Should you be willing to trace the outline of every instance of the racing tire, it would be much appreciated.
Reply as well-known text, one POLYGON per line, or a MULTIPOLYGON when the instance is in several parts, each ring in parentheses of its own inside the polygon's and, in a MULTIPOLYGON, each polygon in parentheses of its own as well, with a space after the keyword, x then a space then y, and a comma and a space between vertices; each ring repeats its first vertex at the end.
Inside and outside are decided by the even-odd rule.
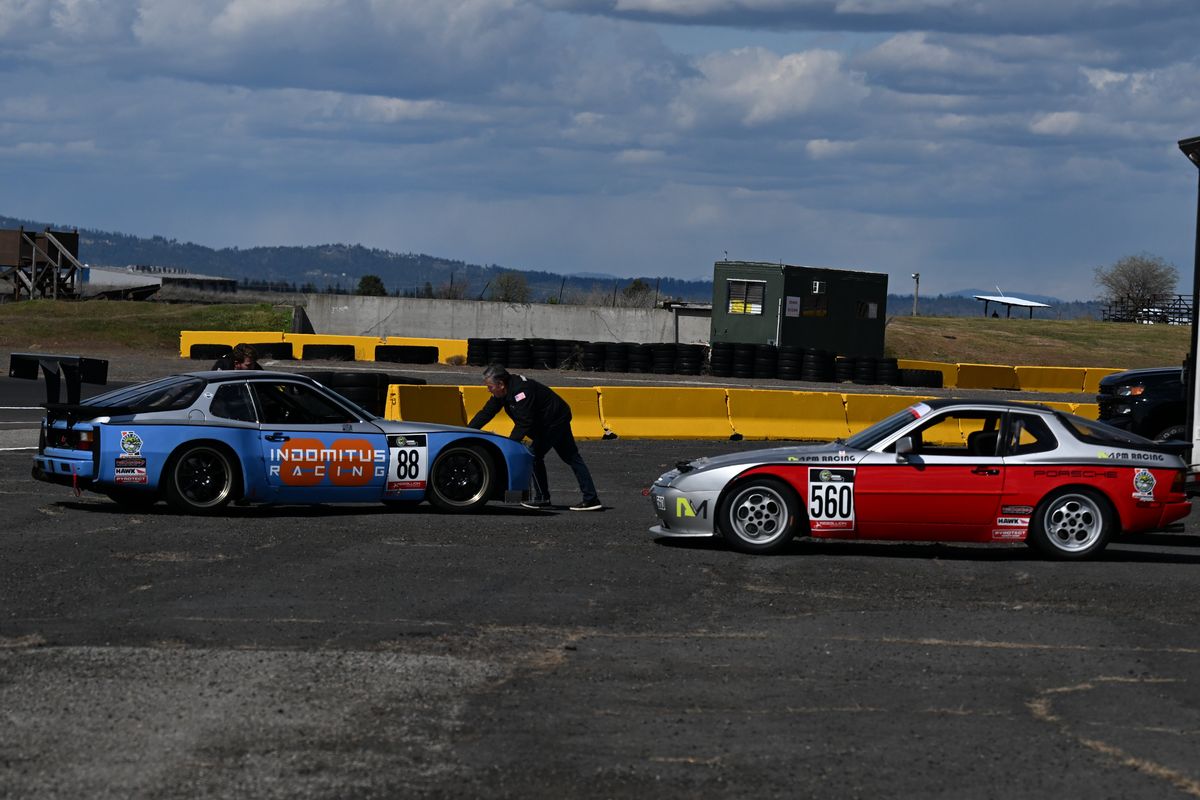
POLYGON ((1083 488, 1069 488, 1053 492, 1039 503, 1030 522, 1029 539, 1033 547, 1046 557, 1058 560, 1080 560, 1095 556, 1103 550, 1112 535, 1115 526, 1116 516, 1107 500, 1094 490, 1083 488))
POLYGON ((1178 441, 1187 441, 1188 437, 1187 429, 1186 425, 1173 425, 1161 431, 1153 437, 1153 441, 1157 442, 1178 441))
POLYGON ((451 444, 441 451, 430 469, 427 494, 430 503, 440 510, 453 513, 466 513, 481 509, 489 501, 497 475, 491 455, 482 446, 470 444, 451 444))
POLYGON ((163 479, 165 483, 164 492, 168 503, 181 512, 192 514, 205 514, 214 513, 225 507, 238 494, 240 472, 235 458, 223 448, 210 444, 193 444, 186 446, 175 453, 164 470, 163 479))
POLYGON ((756 476, 733 487, 722 499, 716 518, 718 529, 729 545, 740 552, 756 554, 772 554, 780 552, 786 548, 794 536, 799 514, 794 490, 781 480, 766 476, 756 476))

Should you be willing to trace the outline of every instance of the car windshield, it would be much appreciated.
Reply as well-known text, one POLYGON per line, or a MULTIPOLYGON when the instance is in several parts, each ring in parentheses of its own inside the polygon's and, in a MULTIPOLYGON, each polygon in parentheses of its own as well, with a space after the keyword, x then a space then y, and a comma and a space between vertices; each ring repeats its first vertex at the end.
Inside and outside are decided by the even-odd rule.
POLYGON ((846 439, 844 443, 848 447, 856 449, 866 450, 922 416, 921 403, 895 413, 846 439))
POLYGON ((85 400, 87 406, 102 408, 132 408, 147 411, 160 411, 186 408, 195 402, 206 385, 206 380, 193 376, 173 376, 114 390, 85 400))
POLYGON ((1153 448, 1154 444, 1151 440, 1130 432, 1119 429, 1104 423, 1088 419, 1070 413, 1055 411, 1056 415, 1073 434, 1081 441, 1094 444, 1107 444, 1120 443, 1145 448, 1153 448))

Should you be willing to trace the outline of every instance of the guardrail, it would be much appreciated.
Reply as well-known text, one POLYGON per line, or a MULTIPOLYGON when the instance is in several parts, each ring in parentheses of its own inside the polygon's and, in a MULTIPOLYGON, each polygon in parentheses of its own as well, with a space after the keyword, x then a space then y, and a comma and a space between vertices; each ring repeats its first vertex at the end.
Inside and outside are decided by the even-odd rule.
MULTIPOLYGON (((573 412, 572 429, 577 439, 625 438, 648 439, 733 439, 830 441, 856 433, 886 416, 926 398, 916 396, 743 389, 660 387, 557 387, 553 389, 569 403, 573 412)), ((386 419, 464 425, 489 398, 482 386, 394 385, 389 388, 386 419)), ((1099 413, 1097 404, 1053 402, 1044 404, 1096 420, 1099 413)), ((484 429, 506 436, 512 429, 511 422, 502 411, 484 429)))

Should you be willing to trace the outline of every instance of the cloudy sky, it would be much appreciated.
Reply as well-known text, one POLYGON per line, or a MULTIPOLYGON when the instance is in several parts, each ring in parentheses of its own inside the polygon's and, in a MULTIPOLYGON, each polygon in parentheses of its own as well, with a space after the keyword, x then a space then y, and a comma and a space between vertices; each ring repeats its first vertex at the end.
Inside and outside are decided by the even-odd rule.
POLYGON ((983 287, 1085 300, 1097 295, 1092 269, 1137 252, 1161 256, 1181 268, 1181 291, 1191 286, 1198 173, 1179 152, 1176 140, 1200 135, 1200 10, 1188 0, 0 0, 0 214, 142 235, 157 234, 216 247, 343 242, 525 269, 704 278, 722 257, 887 272, 892 292, 911 292, 910 272, 921 272, 921 294, 983 287))

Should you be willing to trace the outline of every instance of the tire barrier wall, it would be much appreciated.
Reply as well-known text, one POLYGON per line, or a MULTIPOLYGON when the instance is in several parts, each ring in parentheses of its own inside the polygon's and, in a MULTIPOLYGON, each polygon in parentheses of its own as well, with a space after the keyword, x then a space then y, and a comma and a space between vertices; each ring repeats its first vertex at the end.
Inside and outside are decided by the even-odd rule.
MULTIPOLYGON (((185 358, 214 361, 239 342, 252 343, 269 359, 312 359, 426 364, 456 360, 478 367, 498 360, 513 369, 583 369, 596 371, 699 375, 705 362, 704 346, 696 345, 579 342, 564 340, 471 339, 461 340, 403 337, 375 337, 242 331, 180 331, 180 355, 185 358)), ((1101 377, 1121 371, 1117 368, 1020 366, 967 363, 951 363, 905 359, 866 359, 834 356, 823 351, 717 343, 710 351, 710 373, 715 377, 873 383, 914 387, 1009 390, 1096 394, 1101 377)))
MULTIPOLYGON (((588 440, 619 437, 643 439, 725 439, 830 441, 851 435, 897 411, 928 398, 906 395, 853 394, 775 390, 597 386, 554 388, 572 408, 574 437, 588 440)), ((392 420, 421 421, 464 426, 489 398, 482 386, 392 385, 388 391, 385 418, 392 420)), ((1099 417, 1097 404, 1055 402, 1042 404, 1092 419, 1099 417)), ((501 412, 484 429, 504 436, 511 432, 511 421, 501 412)), ((967 432, 957 431, 946 442, 964 440, 967 432)))

